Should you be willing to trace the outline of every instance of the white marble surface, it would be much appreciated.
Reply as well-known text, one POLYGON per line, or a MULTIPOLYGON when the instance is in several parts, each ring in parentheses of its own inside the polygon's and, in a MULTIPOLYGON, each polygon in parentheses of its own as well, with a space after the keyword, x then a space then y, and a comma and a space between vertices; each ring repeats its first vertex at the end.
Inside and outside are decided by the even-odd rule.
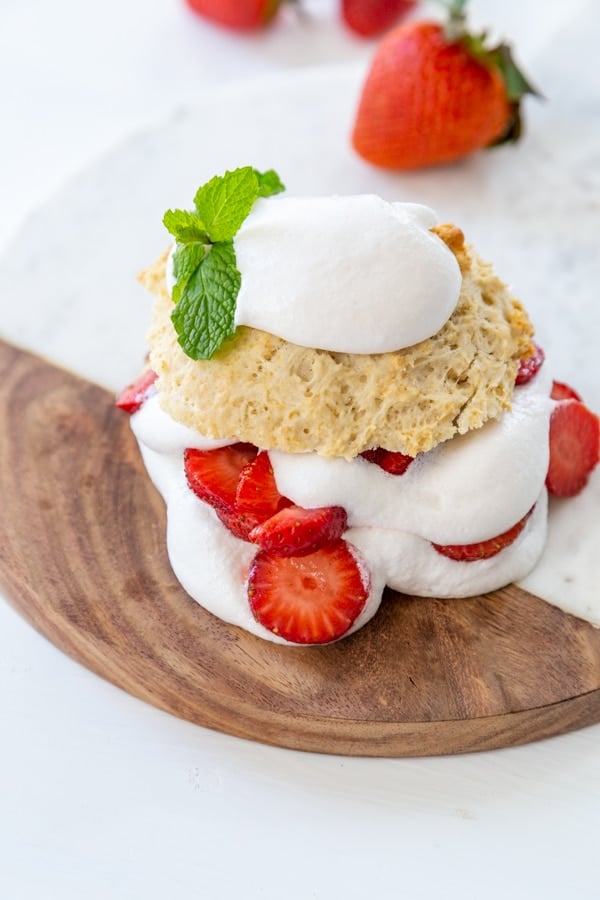
MULTIPOLYGON (((594 2, 473 3, 477 19, 515 37, 526 65, 549 99, 542 105, 529 104, 529 136, 521 149, 506 148, 449 172, 398 177, 370 171, 338 140, 350 112, 354 71, 307 72, 307 66, 365 62, 373 48, 345 33, 336 21, 334 0, 306 3, 313 19, 300 26, 289 11, 270 33, 241 39, 194 20, 177 0, 109 0, 93 10, 71 0, 0 4, 0 198, 1 333, 116 389, 138 367, 146 305, 132 276, 164 243, 159 214, 169 205, 184 203, 204 176, 236 162, 286 163, 285 181, 297 192, 374 189, 430 203, 444 216, 455 217, 530 306, 554 365, 600 407, 595 350, 599 318, 580 324, 597 297, 600 193, 600 89, 594 67, 600 30, 599 10, 594 2), (308 130, 307 84, 333 84, 331 115, 317 114, 317 132, 308 130), (269 102, 248 103, 248 91, 265 92, 269 102), (251 76, 263 78, 262 87, 237 88, 251 76), (123 327, 115 329, 115 309, 123 309, 123 327), (223 135, 233 138, 223 160, 223 135), (226 105, 214 93, 225 84, 226 105)), ((600 819, 599 726, 531 746, 453 759, 359 760, 303 754, 263 747, 188 725, 136 701, 69 661, 0 602, 0 896, 15 900, 105 898, 275 898, 454 897, 596 898, 595 829, 600 819)))

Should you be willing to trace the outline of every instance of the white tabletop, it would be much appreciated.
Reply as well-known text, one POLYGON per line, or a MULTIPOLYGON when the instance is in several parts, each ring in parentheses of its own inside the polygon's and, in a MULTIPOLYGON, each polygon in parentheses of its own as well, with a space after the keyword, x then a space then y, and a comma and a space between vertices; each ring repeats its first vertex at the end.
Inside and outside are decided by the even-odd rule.
MULTIPOLYGON (((270 900, 467 897, 598 898, 596 853, 600 806, 600 726, 521 748, 453 758, 406 760, 351 759, 292 752, 242 741, 177 720, 128 696, 72 662, 30 628, 5 602, 0 602, 0 895, 13 900, 71 900, 190 898, 270 900)), ((213 28, 191 15, 180 0, 108 0, 92 6, 71 0, 4 2, 0 6, 0 250, 20 224, 71 177, 132 134, 224 83, 316 64, 368 59, 374 46, 351 35, 338 23, 334 0, 305 2, 308 20, 299 22, 289 9, 268 32, 241 37, 213 28)), ((473 1, 478 22, 493 22, 499 34, 511 34, 523 60, 535 59, 537 79, 558 63, 564 68, 564 93, 584 69, 580 55, 588 53, 589 78, 597 78, 593 49, 600 28, 593 2, 555 0, 533 3, 473 1), (534 15, 544 8, 543 28, 534 15)), ((4 284, 2 308, 11 297, 4 284)))

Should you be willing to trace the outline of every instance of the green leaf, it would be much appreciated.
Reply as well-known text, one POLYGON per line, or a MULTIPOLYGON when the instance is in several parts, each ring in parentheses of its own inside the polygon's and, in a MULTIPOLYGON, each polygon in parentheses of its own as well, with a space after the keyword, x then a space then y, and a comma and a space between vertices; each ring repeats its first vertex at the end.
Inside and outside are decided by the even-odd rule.
POLYGON ((204 222, 211 241, 215 242, 232 239, 249 213, 258 195, 259 187, 254 168, 248 166, 227 172, 222 176, 216 176, 199 189, 194 198, 194 202, 198 216, 204 222))
POLYGON ((177 303, 189 280, 204 260, 211 249, 211 244, 194 243, 185 245, 178 245, 173 256, 173 271, 176 281, 172 294, 173 301, 177 303))
POLYGON ((209 359, 221 345, 234 331, 235 306, 241 283, 241 276, 236 267, 235 255, 232 242, 224 241, 213 245, 209 252, 188 279, 171 316, 182 350, 193 359, 209 359))
POLYGON ((233 239, 258 197, 268 197, 285 189, 274 169, 262 173, 248 166, 214 177, 198 190, 194 199, 195 211, 167 210, 162 221, 177 242, 173 260, 173 272, 175 279, 172 296, 175 306, 171 315, 183 351, 193 359, 209 359, 229 336, 234 333, 235 309, 242 278, 236 266, 233 239))
POLYGON ((254 170, 256 176, 258 181, 258 197, 267 197, 281 192, 285 190, 285 186, 284 186, 275 170, 271 169, 263 173, 254 170))
POLYGON ((179 241, 183 243, 194 240, 201 240, 205 242, 208 240, 206 227, 200 218, 195 214, 186 210, 174 209, 176 210, 168 210, 163 217, 163 223, 169 232, 179 241))
POLYGON ((518 102, 525 94, 530 94, 541 97, 540 93, 531 83, 519 67, 515 61, 510 47, 503 43, 490 51, 491 58, 501 71, 505 82, 508 100, 512 102, 518 102))

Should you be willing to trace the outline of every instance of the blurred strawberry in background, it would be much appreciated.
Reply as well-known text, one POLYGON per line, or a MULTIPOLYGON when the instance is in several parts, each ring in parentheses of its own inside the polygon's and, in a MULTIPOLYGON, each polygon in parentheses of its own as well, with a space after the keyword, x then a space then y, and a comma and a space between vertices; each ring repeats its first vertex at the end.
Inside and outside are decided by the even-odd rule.
POLYGON ((507 141, 517 140, 521 133, 520 102, 525 93, 537 93, 517 67, 506 44, 488 47, 486 33, 472 34, 467 30, 465 12, 466 0, 447 0, 442 3, 448 13, 448 22, 414 21, 390 30, 378 46, 363 88, 352 135, 353 144, 358 153, 368 161, 381 167, 397 169, 411 169, 457 160, 481 148, 507 141))
POLYGON ((270 22, 277 12, 281 4, 281 0, 185 0, 188 6, 196 13, 220 25, 236 30, 252 30, 261 28, 270 22))
POLYGON ((351 30, 364 37, 371 37, 381 34, 400 21, 402 17, 412 11, 417 4, 416 0, 342 0, 341 12, 342 18, 351 30))

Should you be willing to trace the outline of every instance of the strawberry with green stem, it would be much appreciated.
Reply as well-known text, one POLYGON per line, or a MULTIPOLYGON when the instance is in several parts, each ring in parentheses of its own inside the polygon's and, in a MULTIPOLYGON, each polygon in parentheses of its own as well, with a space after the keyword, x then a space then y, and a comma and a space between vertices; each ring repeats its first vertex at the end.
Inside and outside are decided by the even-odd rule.
POLYGON ((509 46, 505 42, 489 48, 486 33, 472 34, 466 28, 465 0, 439 0, 447 10, 448 19, 445 25, 429 21, 412 22, 391 30, 379 45, 364 84, 353 129, 352 142, 358 153, 369 162, 382 167, 397 169, 413 169, 457 160, 479 149, 504 142, 517 140, 521 133, 520 101, 526 93, 538 94, 515 64, 509 46))

